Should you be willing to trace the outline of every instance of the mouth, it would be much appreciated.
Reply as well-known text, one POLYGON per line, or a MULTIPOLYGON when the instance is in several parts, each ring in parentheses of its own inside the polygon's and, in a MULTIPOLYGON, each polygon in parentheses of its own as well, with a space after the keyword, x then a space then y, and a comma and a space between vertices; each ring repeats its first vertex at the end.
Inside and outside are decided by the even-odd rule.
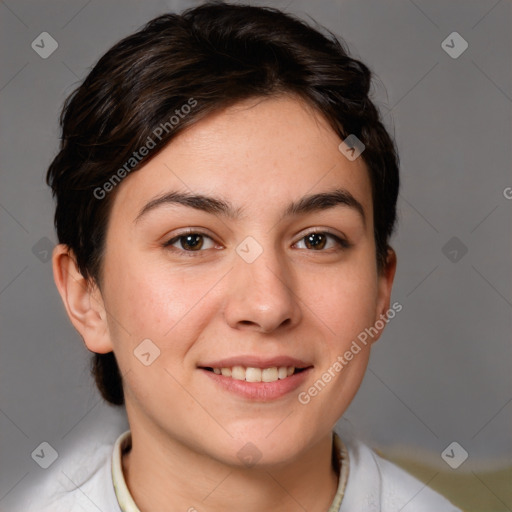
POLYGON ((280 381, 302 372, 307 369, 306 367, 284 366, 276 366, 264 368, 254 367, 246 367, 237 365, 230 367, 199 367, 202 369, 224 377, 230 378, 235 380, 244 381, 252 383, 260 383, 258 382, 269 383, 280 381))
POLYGON ((265 358, 249 356, 239 356, 221 360, 204 362, 197 367, 216 387, 245 400, 260 402, 270 402, 287 396, 301 386, 305 384, 314 367, 311 363, 294 358, 286 357, 265 358))

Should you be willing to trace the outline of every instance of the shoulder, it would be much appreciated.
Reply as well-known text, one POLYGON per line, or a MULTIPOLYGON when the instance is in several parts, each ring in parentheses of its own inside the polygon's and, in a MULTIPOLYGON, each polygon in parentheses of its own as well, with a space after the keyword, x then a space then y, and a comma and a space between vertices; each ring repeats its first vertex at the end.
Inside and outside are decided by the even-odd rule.
POLYGON ((120 512, 112 482, 111 469, 112 452, 118 432, 114 437, 111 431, 109 435, 96 437, 82 442, 74 446, 66 453, 59 454, 59 459, 46 470, 42 479, 36 484, 25 490, 23 499, 19 501, 18 508, 11 512, 97 512, 101 510, 112 512, 120 512))
POLYGON ((365 444, 353 437, 341 436, 349 455, 349 468, 348 479, 340 512, 433 512, 462 512, 445 498, 411 475, 394 464, 381 457, 365 444))

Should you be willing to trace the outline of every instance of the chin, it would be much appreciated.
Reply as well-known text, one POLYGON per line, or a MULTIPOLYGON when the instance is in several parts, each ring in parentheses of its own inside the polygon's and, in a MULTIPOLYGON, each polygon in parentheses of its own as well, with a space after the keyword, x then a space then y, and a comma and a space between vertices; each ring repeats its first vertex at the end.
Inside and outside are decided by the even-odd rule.
MULTIPOLYGON (((276 427, 281 419, 274 421, 271 428, 262 428, 262 425, 246 427, 242 433, 234 434, 232 439, 225 437, 221 448, 221 452, 216 454, 219 461, 225 464, 239 468, 260 468, 273 467, 289 463, 298 455, 297 451, 309 443, 304 431, 293 433, 284 428, 280 431, 276 427)), ((220 444, 216 444, 217 452, 220 444)))

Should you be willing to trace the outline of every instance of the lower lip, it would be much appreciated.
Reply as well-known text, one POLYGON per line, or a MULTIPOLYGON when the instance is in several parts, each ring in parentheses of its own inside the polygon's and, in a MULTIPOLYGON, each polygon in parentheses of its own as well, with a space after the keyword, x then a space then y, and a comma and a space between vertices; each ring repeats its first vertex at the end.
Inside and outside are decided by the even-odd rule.
POLYGON ((248 382, 244 380, 237 380, 230 377, 226 377, 207 370, 200 369, 204 373, 218 385, 230 392, 247 399, 262 402, 266 402, 278 399, 294 391, 303 384, 312 368, 307 368, 301 372, 277 381, 268 383, 266 382, 248 382))

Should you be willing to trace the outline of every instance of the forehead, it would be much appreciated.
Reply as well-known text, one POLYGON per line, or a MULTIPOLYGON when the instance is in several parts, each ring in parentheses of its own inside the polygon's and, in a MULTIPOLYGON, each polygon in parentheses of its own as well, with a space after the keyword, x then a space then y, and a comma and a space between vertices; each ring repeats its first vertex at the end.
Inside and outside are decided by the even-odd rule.
POLYGON ((362 204, 369 221, 372 213, 371 186, 368 171, 362 157, 350 162, 339 150, 340 138, 318 112, 294 96, 283 96, 247 100, 211 115, 188 128, 174 139, 150 162, 124 179, 117 192, 112 215, 134 220, 148 201, 173 190, 196 194, 222 196, 247 215, 257 214, 262 218, 267 213, 276 212, 302 196, 336 188, 346 189, 362 204))

